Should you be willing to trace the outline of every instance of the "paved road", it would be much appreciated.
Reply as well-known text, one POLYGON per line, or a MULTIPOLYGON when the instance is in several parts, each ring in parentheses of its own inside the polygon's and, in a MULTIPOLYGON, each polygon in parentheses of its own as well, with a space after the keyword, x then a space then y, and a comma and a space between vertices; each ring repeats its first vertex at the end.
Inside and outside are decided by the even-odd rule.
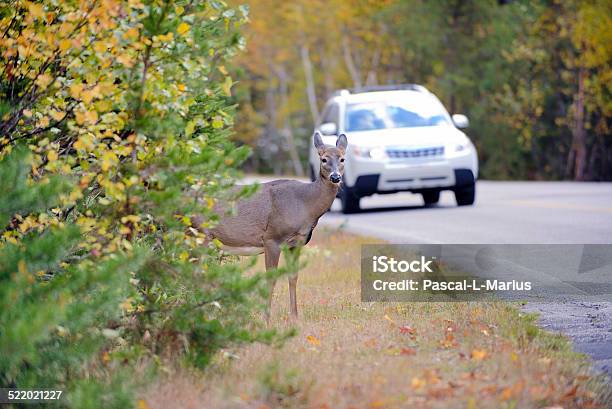
MULTIPOLYGON (((321 220, 321 225, 342 226, 351 231, 384 239, 393 243, 399 243, 538 244, 612 244, 612 183, 532 182, 500 182, 480 181, 477 187, 477 204, 471 207, 457 207, 451 192, 443 192, 440 203, 436 207, 424 208, 420 196, 411 194, 379 195, 362 199, 363 213, 347 216, 339 212, 339 202, 321 220)), ((596 361, 597 366, 612 375, 612 302, 573 302, 529 304, 526 309, 542 313, 541 326, 550 330, 565 333, 573 340, 577 350, 590 354, 596 361)))
POLYGON ((395 242, 418 243, 435 243, 514 244, 537 243, 549 244, 556 243, 581 244, 590 243, 612 243, 612 183, 532 182, 500 182, 480 181, 477 188, 477 201, 474 207, 457 207, 451 192, 443 192, 438 207, 425 208, 419 195, 406 194, 378 195, 362 199, 363 213, 347 216, 339 212, 339 203, 335 203, 331 211, 322 218, 326 224, 340 225, 344 224, 354 230, 395 242))

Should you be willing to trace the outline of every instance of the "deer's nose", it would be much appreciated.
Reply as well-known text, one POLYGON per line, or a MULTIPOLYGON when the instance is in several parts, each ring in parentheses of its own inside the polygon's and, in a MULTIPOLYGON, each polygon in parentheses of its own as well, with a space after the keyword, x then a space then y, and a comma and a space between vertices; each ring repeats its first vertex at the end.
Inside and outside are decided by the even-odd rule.
POLYGON ((341 179, 341 176, 337 173, 332 173, 330 176, 330 180, 334 183, 339 183, 341 179))

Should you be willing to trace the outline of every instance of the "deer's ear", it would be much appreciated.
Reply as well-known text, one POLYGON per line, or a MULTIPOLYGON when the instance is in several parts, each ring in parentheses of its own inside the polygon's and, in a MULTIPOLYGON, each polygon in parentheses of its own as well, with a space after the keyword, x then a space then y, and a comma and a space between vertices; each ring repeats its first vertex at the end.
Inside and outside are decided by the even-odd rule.
POLYGON ((336 142, 336 147, 341 150, 345 152, 348 144, 347 138, 345 134, 340 134, 336 142))
POLYGON ((321 135, 319 132, 315 132, 313 137, 314 141, 314 145, 317 150, 319 153, 320 154, 324 151, 325 147, 325 146, 321 137, 321 135))

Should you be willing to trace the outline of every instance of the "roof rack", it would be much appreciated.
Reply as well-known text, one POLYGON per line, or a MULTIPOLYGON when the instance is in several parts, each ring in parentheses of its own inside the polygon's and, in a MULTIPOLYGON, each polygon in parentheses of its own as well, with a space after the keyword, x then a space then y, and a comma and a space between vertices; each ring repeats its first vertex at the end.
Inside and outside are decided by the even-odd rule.
POLYGON ((350 94, 355 94, 369 92, 383 91, 406 90, 410 90, 425 93, 429 92, 424 86, 416 84, 390 84, 386 85, 365 86, 360 88, 355 88, 338 90, 333 93, 333 96, 338 96, 350 94))

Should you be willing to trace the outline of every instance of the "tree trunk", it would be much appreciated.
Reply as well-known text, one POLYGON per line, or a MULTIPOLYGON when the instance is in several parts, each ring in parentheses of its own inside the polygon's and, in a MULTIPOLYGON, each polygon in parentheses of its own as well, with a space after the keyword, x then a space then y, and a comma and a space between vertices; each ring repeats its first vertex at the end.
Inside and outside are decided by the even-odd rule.
POLYGON ((326 98, 330 97, 334 90, 335 90, 333 74, 334 72, 334 68, 336 65, 336 61, 331 58, 332 57, 327 56, 322 47, 319 50, 319 55, 323 56, 322 61, 322 68, 324 72, 324 80, 325 96, 326 98))
POLYGON ((280 174, 280 161, 272 157, 274 152, 278 152, 277 135, 278 134, 276 126, 277 118, 277 111, 275 89, 272 79, 272 75, 270 74, 268 86, 266 90, 266 95, 265 102, 266 100, 267 121, 265 134, 262 138, 266 149, 263 150, 263 159, 269 163, 273 170, 273 174, 280 174))
POLYGON ((366 78, 366 86, 371 86, 378 85, 377 71, 380 61, 381 57, 381 53, 378 47, 374 52, 371 66, 366 78))
POLYGON ((573 158, 573 162, 574 173, 573 171, 574 180, 579 181, 585 180, 586 158, 587 154, 586 149, 586 133, 584 121, 584 78, 586 74, 585 68, 581 67, 579 71, 578 80, 578 90, 575 103, 572 149, 574 153, 573 158))
POLYGON ((306 88, 308 99, 310 111, 313 122, 313 126, 317 125, 319 118, 319 112, 317 104, 315 83, 314 78, 311 60, 310 59, 309 49, 307 45, 301 45, 301 57, 306 83, 306 88))
POLYGON ((347 36, 345 35, 342 40, 343 52, 345 63, 353 82, 355 88, 358 90, 362 88, 361 77, 360 73, 355 65, 351 50, 349 41, 347 36))
POLYGON ((276 67, 276 72, 279 79, 280 96, 281 100, 281 105, 284 109, 285 112, 283 120, 283 126, 282 133, 287 143, 288 150, 295 174, 300 177, 304 177, 304 172, 297 149, 295 144, 295 140, 290 123, 288 104, 288 75, 284 66, 276 67))

